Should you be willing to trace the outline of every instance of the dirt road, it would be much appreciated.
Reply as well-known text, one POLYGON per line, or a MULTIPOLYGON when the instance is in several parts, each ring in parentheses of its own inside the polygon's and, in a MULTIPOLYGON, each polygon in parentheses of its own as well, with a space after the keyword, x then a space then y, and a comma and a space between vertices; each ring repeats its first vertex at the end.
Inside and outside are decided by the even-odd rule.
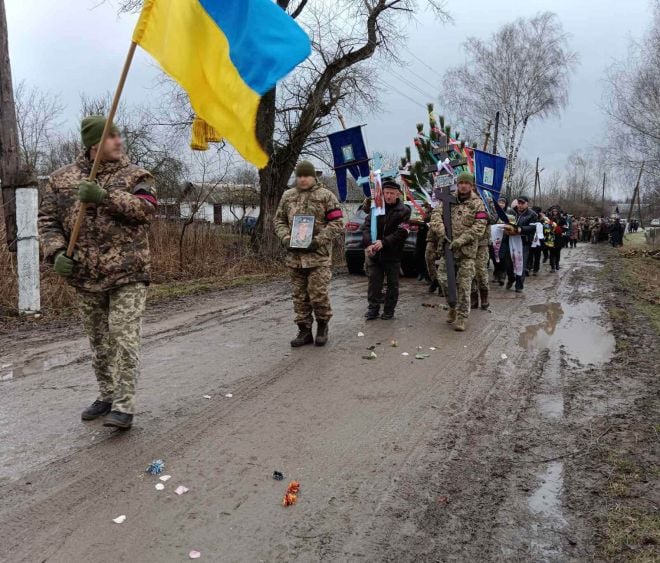
POLYGON ((562 273, 529 279, 524 295, 494 289, 491 312, 474 311, 465 335, 447 327, 438 296, 429 297, 424 285, 406 279, 396 321, 364 322, 366 280, 339 275, 331 285, 335 310, 328 347, 291 350, 288 343, 293 334, 287 285, 279 282, 187 300, 151 311, 146 322, 136 424, 130 433, 112 432, 98 422, 81 424, 78 412, 96 396, 87 344, 78 334, 64 340, 61 333, 30 333, 15 345, 6 337, 0 345, 0 561, 88 561, 164 562, 188 560, 190 550, 199 550, 206 561, 415 561, 562 561, 588 559, 593 553, 589 518, 565 499, 573 478, 565 462, 585 454, 601 433, 596 421, 603 412, 620 406, 621 398, 594 387, 584 396, 574 384, 581 374, 597 374, 609 361, 615 347, 598 280, 601 264, 595 249, 586 246, 567 252, 562 273), (153 458, 163 458, 170 479, 162 492, 154 489, 158 479, 143 472, 153 458), (299 480, 302 494, 294 507, 280 506, 288 480, 299 480), (286 474, 283 483, 270 478, 275 469, 286 474), (173 493, 178 484, 191 489, 181 497, 173 493), (375 345, 376 360, 362 358, 375 345), (118 515, 127 515, 124 524, 112 523, 118 515), (429 358, 416 359, 418 345, 429 358))

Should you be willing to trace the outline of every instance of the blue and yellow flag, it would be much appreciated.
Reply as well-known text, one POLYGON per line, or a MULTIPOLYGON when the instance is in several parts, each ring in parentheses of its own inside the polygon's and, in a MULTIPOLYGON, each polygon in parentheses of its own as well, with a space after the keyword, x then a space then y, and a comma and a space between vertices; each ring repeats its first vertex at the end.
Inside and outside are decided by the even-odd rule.
POLYGON ((146 0, 132 39, 154 57, 166 73, 176 80, 187 93, 196 114, 232 144, 244 158, 261 168, 267 164, 268 158, 256 138, 256 116, 261 97, 311 53, 309 38, 293 19, 271 0, 146 0))

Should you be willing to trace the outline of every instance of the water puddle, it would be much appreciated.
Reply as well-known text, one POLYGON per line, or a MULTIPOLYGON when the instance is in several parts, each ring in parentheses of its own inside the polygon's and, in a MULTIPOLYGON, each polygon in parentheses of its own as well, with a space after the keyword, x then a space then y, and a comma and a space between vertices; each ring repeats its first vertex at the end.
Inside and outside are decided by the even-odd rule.
POLYGON ((544 473, 539 476, 541 484, 538 488, 528 499, 529 511, 538 517, 538 521, 532 524, 530 528, 530 547, 535 556, 534 560, 545 561, 565 561, 561 546, 561 531, 567 524, 562 511, 561 496, 563 485, 563 463, 556 461, 549 463, 544 473))
POLYGON ((530 511, 536 514, 566 525, 562 511, 560 498, 563 486, 563 462, 555 461, 549 463, 547 468, 544 473, 540 476, 541 484, 537 490, 529 497, 528 504, 530 511))
POLYGON ((534 313, 545 315, 545 320, 541 323, 527 327, 520 337, 519 342, 522 347, 532 352, 547 349, 555 349, 563 345, 567 353, 578 360, 583 364, 601 364, 609 361, 615 347, 615 341, 611 332, 601 322, 603 311, 602 307, 594 300, 583 300, 575 304, 565 305, 558 303, 550 303, 530 306, 530 310, 534 313))
POLYGON ((54 354, 44 359, 42 358, 36 358, 23 362, 20 366, 13 363, 4 363, 0 365, 0 382, 4 382, 31 375, 43 373, 55 368, 65 366, 70 364, 72 359, 70 355, 66 354, 54 354))
POLYGON ((557 419, 563 418, 564 414, 564 405, 563 396, 556 394, 538 394, 536 397, 536 405, 540 413, 548 418, 557 419))

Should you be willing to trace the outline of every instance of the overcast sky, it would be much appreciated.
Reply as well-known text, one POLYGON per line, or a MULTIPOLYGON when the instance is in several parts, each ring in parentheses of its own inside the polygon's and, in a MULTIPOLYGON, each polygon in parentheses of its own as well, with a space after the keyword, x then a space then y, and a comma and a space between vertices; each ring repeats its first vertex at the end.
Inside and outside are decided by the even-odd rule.
MULTIPOLYGON (((504 23, 545 10, 556 11, 570 36, 570 47, 579 54, 580 63, 571 81, 569 105, 561 117, 534 123, 527 132, 521 155, 531 160, 540 155, 542 166, 560 168, 570 152, 598 144, 605 131, 605 120, 599 108, 604 85, 604 71, 613 60, 625 56, 630 39, 638 39, 645 29, 650 13, 649 0, 630 0, 624 4, 613 0, 499 0, 448 0, 447 7, 454 20, 451 24, 440 24, 431 17, 420 16, 417 23, 409 27, 410 40, 402 54, 409 64, 405 69, 396 69, 397 75, 378 76, 378 85, 391 84, 382 94, 383 110, 376 115, 366 116, 368 149, 402 154, 404 147, 410 145, 416 122, 425 121, 425 103, 434 100, 438 113, 443 111, 438 97, 443 73, 449 67, 464 61, 460 43, 468 36, 486 38, 504 23), (421 91, 406 86, 404 80, 408 68, 426 80, 410 75, 413 82, 421 91)), ((67 107, 64 127, 77 127, 80 92, 96 95, 114 91, 137 16, 118 16, 112 1, 95 6, 100 0, 5 0, 9 26, 10 52, 14 83, 24 79, 30 84, 59 94, 67 107)), ((139 49, 124 92, 127 103, 138 103, 158 95, 154 85, 158 72, 148 55, 139 49)))

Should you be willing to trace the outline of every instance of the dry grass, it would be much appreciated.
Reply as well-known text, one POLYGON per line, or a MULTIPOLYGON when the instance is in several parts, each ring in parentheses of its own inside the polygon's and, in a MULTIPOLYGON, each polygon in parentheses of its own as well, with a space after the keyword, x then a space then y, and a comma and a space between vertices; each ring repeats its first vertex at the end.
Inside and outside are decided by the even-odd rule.
POLYGON ((618 249, 619 253, 624 259, 625 268, 622 277, 622 281, 625 286, 635 297, 636 306, 650 319, 656 331, 660 336, 660 262, 654 250, 638 237, 634 248, 625 247, 618 249))
MULTIPOLYGON (((181 230, 181 224, 164 221, 155 221, 151 228, 150 240, 152 255, 152 271, 153 283, 150 300, 164 299, 269 279, 284 272, 283 260, 266 260, 256 255, 250 246, 250 237, 227 233, 221 226, 194 223, 188 227, 184 241, 184 260, 181 268, 179 262, 179 238, 181 230)), ((75 292, 44 263, 41 268, 42 313, 52 317, 68 315, 76 310, 75 292)), ((4 243, 4 232, 0 230, 0 317, 0 324, 17 316, 16 256, 8 252, 4 243)))

